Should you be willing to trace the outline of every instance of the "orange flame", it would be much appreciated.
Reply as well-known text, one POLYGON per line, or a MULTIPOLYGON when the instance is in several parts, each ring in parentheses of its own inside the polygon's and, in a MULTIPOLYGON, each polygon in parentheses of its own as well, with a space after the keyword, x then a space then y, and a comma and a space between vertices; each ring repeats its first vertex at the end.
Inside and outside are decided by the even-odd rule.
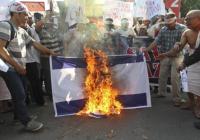
POLYGON ((99 50, 92 50, 88 48, 84 48, 84 55, 86 59, 87 67, 87 76, 85 80, 85 84, 84 91, 86 95, 87 99, 86 105, 82 111, 79 113, 87 113, 85 114, 94 113, 98 113, 102 115, 120 114, 122 107, 121 103, 120 102, 116 100, 116 98, 118 94, 118 90, 114 89, 112 84, 111 71, 108 65, 108 58, 105 53, 99 50))

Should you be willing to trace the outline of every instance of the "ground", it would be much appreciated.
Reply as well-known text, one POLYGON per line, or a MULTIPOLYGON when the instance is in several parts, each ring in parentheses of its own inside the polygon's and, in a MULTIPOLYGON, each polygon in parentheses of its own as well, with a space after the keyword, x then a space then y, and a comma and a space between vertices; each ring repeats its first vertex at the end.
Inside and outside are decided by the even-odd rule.
POLYGON ((123 110, 119 116, 111 116, 106 118, 100 119, 96 119, 86 116, 71 116, 55 118, 52 104, 49 101, 47 106, 42 107, 38 107, 32 104, 29 108, 30 112, 37 115, 39 120, 44 123, 44 127, 41 132, 34 133, 26 132, 20 124, 13 124, 12 119, 12 113, 6 113, 0 114, 0 120, 4 119, 6 123, 0 124, 0 140, 200 140, 200 130, 194 129, 193 122, 198 120, 194 118, 192 112, 187 110, 182 110, 179 108, 173 106, 171 98, 172 98, 170 93, 166 98, 159 99, 155 98, 152 98, 152 107, 150 108, 130 110, 123 110))

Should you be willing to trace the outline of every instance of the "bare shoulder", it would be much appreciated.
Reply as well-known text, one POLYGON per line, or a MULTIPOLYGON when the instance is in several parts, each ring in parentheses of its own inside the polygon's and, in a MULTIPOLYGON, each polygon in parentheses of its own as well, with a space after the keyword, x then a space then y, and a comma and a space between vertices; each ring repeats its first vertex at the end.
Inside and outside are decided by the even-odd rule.
POLYGON ((183 33, 183 34, 187 34, 192 31, 191 30, 191 29, 186 29, 183 33))
POLYGON ((189 36, 191 37, 196 35, 197 33, 194 31, 190 29, 186 29, 183 33, 183 35, 190 37, 189 36))

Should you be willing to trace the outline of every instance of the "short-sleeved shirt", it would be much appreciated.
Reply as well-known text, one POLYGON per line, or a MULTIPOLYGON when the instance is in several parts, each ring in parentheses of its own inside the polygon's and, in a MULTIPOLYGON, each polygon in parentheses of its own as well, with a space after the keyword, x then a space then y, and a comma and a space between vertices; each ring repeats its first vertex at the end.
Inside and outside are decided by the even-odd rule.
POLYGON ((57 30, 52 27, 54 29, 49 30, 51 29, 44 27, 46 28, 43 28, 39 35, 40 37, 40 43, 49 49, 57 53, 62 53, 63 49, 63 46, 61 46, 61 42, 59 38, 59 35, 58 30, 57 30))
MULTIPOLYGON (((35 48, 31 45, 32 46, 27 46, 27 58, 26 62, 28 63, 32 63, 35 62, 40 63, 40 54, 36 48, 35 48)), ((34 27, 30 27, 30 25, 27 30, 26 30, 30 36, 34 39, 35 39, 36 42, 40 42, 40 40, 39 36, 36 31, 34 27)))
POLYGON ((186 28, 186 26, 177 23, 174 30, 171 30, 167 28, 169 27, 165 26, 162 28, 161 29, 158 35, 155 39, 156 44, 160 46, 159 51, 162 53, 168 52, 172 47, 173 49, 173 47, 176 42, 180 42, 181 37, 183 32, 186 28))
MULTIPOLYGON (((10 40, 11 36, 11 25, 7 22, 0 22, 0 39, 7 40, 5 41, 10 41, 8 46, 7 45, 7 50, 10 55, 16 62, 25 67, 26 61, 26 46, 33 43, 34 39, 28 35, 28 34, 24 29, 20 27, 16 27, 14 23, 11 22, 12 26, 13 26, 15 31, 15 35, 13 39, 11 40, 10 40)), ((8 64, 10 68, 12 66, 8 64)))

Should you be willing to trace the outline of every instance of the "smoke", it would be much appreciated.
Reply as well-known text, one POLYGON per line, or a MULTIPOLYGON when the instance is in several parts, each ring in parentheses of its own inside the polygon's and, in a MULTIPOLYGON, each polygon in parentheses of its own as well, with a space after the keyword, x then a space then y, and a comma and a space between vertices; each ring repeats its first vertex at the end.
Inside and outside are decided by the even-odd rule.
MULTIPOLYGON (((58 2, 59 11, 59 15, 58 13, 48 14, 51 16, 45 16, 48 18, 54 18, 54 21, 57 26, 56 27, 59 33, 59 37, 63 48, 63 55, 67 57, 83 57, 83 51, 85 47, 96 49, 100 49, 104 51, 105 53, 109 55, 122 54, 127 54, 127 47, 123 47, 123 42, 125 41, 129 43, 126 39, 121 39, 120 35, 118 33, 110 32, 106 31, 105 24, 104 26, 102 14, 99 15, 94 13, 92 15, 92 12, 98 11, 98 9, 102 10, 103 5, 102 5, 104 2, 99 3, 101 4, 101 8, 98 7, 100 7, 98 1, 90 0, 64 0, 64 2, 58 2), (91 12, 91 7, 93 8, 91 12)), ((132 40, 132 38, 129 39, 132 40)))

